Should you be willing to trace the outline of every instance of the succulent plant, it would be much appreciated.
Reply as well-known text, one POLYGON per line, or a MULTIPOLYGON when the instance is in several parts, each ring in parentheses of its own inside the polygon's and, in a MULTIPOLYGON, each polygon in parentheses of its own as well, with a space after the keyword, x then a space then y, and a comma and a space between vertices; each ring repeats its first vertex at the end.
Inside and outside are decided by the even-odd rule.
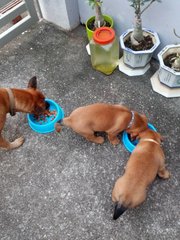
POLYGON ((149 8, 152 3, 157 2, 161 2, 161 0, 127 0, 130 2, 130 6, 134 8, 135 12, 135 24, 134 29, 131 35, 131 41, 132 45, 136 46, 144 39, 142 27, 142 19, 141 17, 144 12, 149 8), (143 6, 143 10, 142 8, 143 6))
MULTIPOLYGON (((171 58, 170 63, 171 61, 172 68, 176 71, 180 72, 180 55, 178 52, 175 57, 171 58)), ((176 37, 180 38, 180 37, 176 32, 174 28, 173 30, 176 37)))

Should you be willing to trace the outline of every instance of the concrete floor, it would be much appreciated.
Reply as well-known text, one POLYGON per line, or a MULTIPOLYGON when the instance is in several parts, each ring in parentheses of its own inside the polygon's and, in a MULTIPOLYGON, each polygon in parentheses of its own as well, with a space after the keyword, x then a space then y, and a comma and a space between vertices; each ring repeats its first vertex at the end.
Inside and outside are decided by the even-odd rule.
POLYGON ((158 179, 150 186, 147 200, 138 208, 127 211, 116 222, 112 219, 114 207, 111 200, 111 193, 113 185, 117 177, 123 174, 123 169, 130 155, 122 144, 114 147, 106 140, 104 144, 98 145, 89 142, 69 129, 64 127, 60 134, 54 133, 43 135, 33 132, 28 125, 26 115, 20 112, 14 117, 8 116, 3 134, 12 140, 22 135, 26 138, 24 145, 18 149, 9 152, 0 150, 0 239, 8 240, 88 240, 178 240, 180 235, 179 190, 179 163, 180 149, 179 145, 180 137, 180 98, 168 99, 154 92, 151 87, 150 78, 158 67, 157 61, 152 61, 151 68, 143 77, 127 77, 117 69, 112 75, 106 76, 92 69, 90 59, 85 50, 87 39, 84 26, 80 26, 72 32, 65 33, 55 26, 44 22, 40 22, 0 50, 0 87, 8 87, 25 88, 30 78, 36 74, 38 81, 38 85, 45 95, 59 103, 67 115, 77 107, 95 102, 122 103, 133 109, 146 114, 151 122, 165 138, 163 147, 165 152, 167 167, 173 176, 167 181, 158 179))

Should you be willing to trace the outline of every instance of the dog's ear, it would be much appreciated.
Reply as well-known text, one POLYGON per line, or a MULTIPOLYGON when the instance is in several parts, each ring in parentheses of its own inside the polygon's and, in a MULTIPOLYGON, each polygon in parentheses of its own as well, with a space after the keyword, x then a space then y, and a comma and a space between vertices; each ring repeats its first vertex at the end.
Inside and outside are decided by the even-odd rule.
POLYGON ((164 140, 164 136, 162 136, 162 135, 158 133, 158 135, 162 143, 164 140))
POLYGON ((145 114, 141 114, 141 116, 146 123, 148 120, 147 116, 145 114))
POLYGON ((163 137, 160 133, 156 132, 155 133, 159 140, 159 142, 163 142, 164 140, 164 135, 163 137))
POLYGON ((31 88, 36 89, 37 87, 37 79, 35 75, 34 77, 33 77, 29 80, 28 87, 29 88, 31 88))

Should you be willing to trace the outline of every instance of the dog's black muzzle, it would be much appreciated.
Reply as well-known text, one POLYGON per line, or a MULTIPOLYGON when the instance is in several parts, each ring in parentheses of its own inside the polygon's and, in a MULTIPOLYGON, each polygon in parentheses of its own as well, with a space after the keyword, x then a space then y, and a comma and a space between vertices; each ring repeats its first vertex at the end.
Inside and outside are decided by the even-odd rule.
POLYGON ((51 105, 47 102, 45 102, 45 106, 46 110, 48 110, 50 106, 51 105))

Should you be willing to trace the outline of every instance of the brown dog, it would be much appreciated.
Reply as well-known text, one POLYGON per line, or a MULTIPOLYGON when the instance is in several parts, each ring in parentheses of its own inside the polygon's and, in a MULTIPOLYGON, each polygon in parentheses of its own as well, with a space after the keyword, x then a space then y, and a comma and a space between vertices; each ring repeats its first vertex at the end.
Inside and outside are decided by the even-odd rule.
POLYGON ((139 134, 140 141, 132 153, 130 157, 126 166, 124 175, 116 180, 112 193, 112 201, 116 203, 115 207, 113 219, 116 220, 123 212, 129 208, 133 208, 139 205, 146 200, 146 191, 147 187, 151 184, 157 175, 162 178, 166 179, 170 177, 170 173, 166 170, 165 165, 164 154, 162 149, 160 145, 161 141, 161 137, 159 133, 152 131, 154 130, 147 129, 139 134))
MULTIPOLYGON (((130 133, 132 137, 136 137, 140 132, 147 128, 147 118, 143 115, 141 115, 134 111, 130 111, 129 109, 124 106, 120 105, 113 105, 102 103, 96 103, 91 105, 80 107, 76 109, 67 117, 63 119, 62 124, 71 128, 77 133, 81 135, 90 141, 100 144, 104 142, 104 138, 101 136, 95 136, 95 132, 107 132, 109 141, 114 145, 119 143, 119 139, 117 138, 117 134, 125 130, 130 133)), ((59 133, 62 126, 58 123, 56 123, 56 129, 59 133)))
POLYGON ((6 119, 6 114, 9 113, 13 116, 17 112, 19 112, 32 113, 37 115, 43 112, 47 107, 47 103, 45 102, 45 98, 43 94, 38 90, 37 89, 37 82, 36 77, 34 77, 29 80, 28 87, 27 89, 19 89, 11 88, 13 89, 0 88, 0 148, 8 149, 12 149, 17 148, 22 145, 24 141, 24 137, 21 137, 12 142, 9 142, 2 137, 1 133, 5 123, 6 119))

